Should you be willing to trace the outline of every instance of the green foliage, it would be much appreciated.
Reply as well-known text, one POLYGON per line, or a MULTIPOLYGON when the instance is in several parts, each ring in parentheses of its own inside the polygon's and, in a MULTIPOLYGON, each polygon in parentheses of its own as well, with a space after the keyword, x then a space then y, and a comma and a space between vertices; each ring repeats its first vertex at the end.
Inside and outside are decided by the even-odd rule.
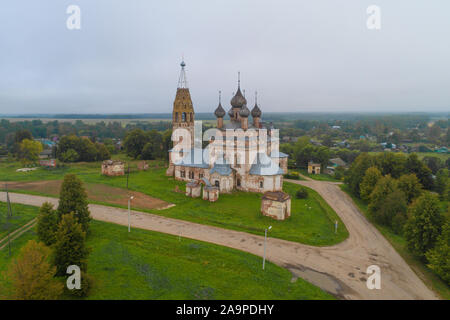
POLYGON ((47 202, 45 202, 40 208, 37 223, 37 233, 39 240, 43 242, 45 245, 50 246, 55 243, 55 236, 58 224, 58 217, 56 212, 53 208, 53 205, 47 202))
POLYGON ((300 180, 300 176, 298 172, 289 172, 283 175, 283 177, 287 179, 300 180))
POLYGON ((41 143, 37 141, 27 139, 23 139, 20 143, 19 147, 18 158, 25 163, 32 163, 36 162, 39 158, 39 154, 42 152, 43 148, 41 143))
POLYGON ((405 226, 405 235, 408 244, 408 248, 412 253, 421 258, 424 258, 426 252, 433 248, 439 235, 441 232, 441 227, 443 223, 443 218, 440 212, 439 201, 437 196, 428 192, 426 192, 421 196, 410 206, 408 214, 409 218, 405 226))
POLYGON ((82 271, 87 271, 87 258, 90 252, 85 243, 86 235, 82 228, 82 225, 78 223, 73 213, 63 215, 57 229, 56 236, 56 241, 54 245, 54 263, 57 269, 57 275, 62 276, 66 275, 67 267, 71 265, 78 265, 82 271))
POLYGON ((436 192, 438 192, 442 200, 450 201, 449 193, 450 189, 449 182, 450 181, 449 176, 450 171, 447 169, 441 169, 436 173, 435 188, 436 192))
POLYGON ((370 196, 370 201, 368 207, 370 213, 376 221, 387 226, 391 226, 392 221, 398 210, 406 211, 406 202, 404 194, 398 189, 396 180, 389 175, 380 178, 370 196))
POLYGON ((450 286, 450 221, 448 218, 446 224, 443 226, 441 235, 437 239, 435 247, 431 249, 426 253, 426 257, 429 262, 428 266, 437 274, 450 286))
POLYGON ((59 205, 57 210, 60 221, 62 216, 69 213, 74 213, 77 221, 82 225, 83 231, 88 232, 89 222, 91 221, 90 212, 88 208, 88 204, 87 195, 82 182, 75 174, 66 174, 64 178, 61 188, 59 200, 59 205))
POLYGON ((105 160, 110 158, 110 154, 106 147, 102 144, 98 143, 94 144, 90 139, 85 138, 81 138, 74 135, 70 135, 62 137, 58 145, 56 153, 58 159, 63 162, 71 162, 82 161, 89 162, 105 160))
POLYGON ((59 298, 63 291, 63 285, 54 277, 56 269, 50 262, 50 249, 43 244, 31 240, 21 249, 19 257, 10 265, 8 272, 8 278, 10 279, 12 288, 12 299, 25 300, 54 300, 59 298))
POLYGON ((407 203, 410 204, 411 202, 422 194, 423 190, 422 186, 419 181, 415 174, 403 174, 398 180, 398 185, 399 189, 403 192, 406 198, 407 203))
POLYGON ((384 152, 375 156, 375 164, 380 170, 383 175, 390 175, 394 178, 399 178, 401 174, 405 172, 406 156, 401 153, 384 152))
POLYGON ((302 137, 295 143, 294 148, 294 157, 296 161, 298 167, 303 168, 307 168, 308 161, 312 161, 320 163, 324 168, 328 163, 330 157, 330 153, 329 148, 322 146, 316 146, 310 143, 308 137, 302 137))
POLYGON ((364 176, 360 184, 360 193, 361 199, 367 201, 370 199, 370 195, 375 187, 377 183, 382 176, 380 171, 379 171, 377 167, 371 167, 366 170, 366 171, 364 176))
POLYGON ((306 188, 305 187, 301 187, 297 190, 296 194, 296 198, 299 199, 306 199, 308 196, 308 192, 306 188))
POLYGON ((432 173, 430 169, 418 158, 417 154, 412 154, 408 156, 408 157, 405 164, 405 173, 414 173, 417 177, 422 185, 425 189, 430 190, 433 186, 432 173))
POLYGON ((360 196, 360 185, 368 168, 372 167, 374 160, 370 155, 366 153, 361 153, 355 160, 352 164, 348 171, 347 177, 346 175, 345 180, 353 194, 360 196))
POLYGON ((86 297, 91 293, 94 283, 94 278, 89 274, 83 271, 81 271, 81 285, 80 289, 75 289, 69 290, 66 285, 64 290, 66 294, 76 297, 81 298, 86 297))
POLYGON ((134 130, 128 133, 125 137, 123 147, 124 145, 124 150, 126 151, 127 155, 135 159, 139 158, 141 155, 142 151, 144 147, 149 141, 148 137, 143 130, 139 129, 134 129, 134 130))
POLYGON ((79 159, 79 155, 74 149, 70 148, 64 152, 59 154, 59 160, 65 163, 77 162, 79 159))

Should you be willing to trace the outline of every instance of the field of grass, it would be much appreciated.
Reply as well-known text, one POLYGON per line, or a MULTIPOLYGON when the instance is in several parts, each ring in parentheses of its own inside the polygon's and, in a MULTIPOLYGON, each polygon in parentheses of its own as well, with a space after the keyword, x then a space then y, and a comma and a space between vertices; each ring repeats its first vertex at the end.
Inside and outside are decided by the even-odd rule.
POLYGON ((0 239, 1 239, 8 235, 8 231, 11 233, 27 223, 37 216, 37 213, 34 207, 31 207, 19 204, 11 204, 12 211, 13 215, 11 218, 7 218, 7 206, 5 202, 0 202, 0 239))
MULTIPOLYGON (((300 278, 291 283, 292 276, 289 271, 271 263, 266 263, 266 269, 262 272, 260 257, 229 248, 174 236, 134 228, 129 234, 126 227, 92 220, 90 235, 87 242, 92 251, 88 261, 88 273, 94 278, 94 285, 88 299, 191 299, 196 300, 213 299, 334 299, 334 297, 300 278)), ((37 239, 33 228, 12 243, 12 257, 8 256, 8 250, 0 250, 0 273, 6 270, 12 258, 16 257, 21 247, 30 239, 37 239)), ((0 285, 8 283, 3 274, 0 278, 0 285)))
POLYGON ((349 190, 347 185, 340 185, 341 189, 351 197, 361 211, 368 219, 382 234, 391 244, 395 249, 403 258, 425 284, 434 291, 440 295, 443 299, 450 300, 450 289, 448 285, 443 282, 440 278, 421 261, 411 254, 408 250, 406 241, 404 237, 395 233, 387 227, 377 223, 368 212, 367 205, 364 201, 354 196, 349 190))
MULTIPOLYGON (((129 188, 134 191, 138 191, 153 197, 175 204, 177 206, 164 210, 141 210, 147 212, 174 218, 236 230, 261 235, 267 226, 272 225, 271 236, 282 239, 320 246, 332 245, 342 241, 348 237, 348 231, 341 227, 337 234, 334 233, 334 221, 338 220, 340 225, 344 225, 331 207, 313 190, 309 190, 310 196, 306 199, 295 199, 295 193, 298 187, 294 184, 285 183, 284 188, 292 197, 291 217, 284 221, 277 221, 261 215, 260 210, 262 194, 239 192, 235 192, 231 194, 221 194, 217 202, 212 203, 198 199, 187 198, 183 193, 173 192, 177 185, 181 191, 185 189, 185 183, 177 181, 170 177, 165 176, 165 168, 161 162, 153 162, 150 170, 131 173, 129 179, 129 188)), ((64 168, 49 170, 41 168, 27 173, 18 173, 14 170, 21 165, 17 163, 0 164, 0 176, 3 180, 18 181, 29 181, 61 179, 66 173, 76 173, 84 182, 108 185, 121 188, 126 188, 126 177, 108 177, 100 175, 100 163, 82 163, 69 165, 64 168)), ((41 194, 47 195, 44 189, 41 194)), ((20 192, 28 192, 23 190, 16 190, 20 192)), ((135 162, 130 166, 134 168, 135 162)))

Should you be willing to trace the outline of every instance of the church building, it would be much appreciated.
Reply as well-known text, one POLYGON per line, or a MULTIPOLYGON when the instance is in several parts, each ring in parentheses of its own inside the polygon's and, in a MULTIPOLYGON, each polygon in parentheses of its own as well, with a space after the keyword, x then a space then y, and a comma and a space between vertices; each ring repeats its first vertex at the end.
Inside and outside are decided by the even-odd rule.
MULTIPOLYGON (((287 172, 287 155, 278 151, 279 144, 278 137, 272 133, 274 128, 272 123, 262 122, 262 112, 258 105, 256 93, 254 106, 250 112, 246 97, 242 94, 239 74, 237 90, 230 102, 230 108, 227 113, 222 105, 220 91, 218 105, 214 112, 217 122, 216 129, 223 133, 223 137, 232 132, 240 132, 232 141, 228 139, 210 141, 207 151, 200 162, 194 160, 194 153, 199 152, 204 153, 205 149, 195 150, 192 137, 192 145, 190 149, 184 150, 181 158, 173 162, 171 153, 169 157, 169 167, 166 174, 176 179, 193 183, 200 183, 204 182, 209 186, 217 188, 220 193, 228 193, 234 190, 263 193, 268 192, 277 192, 282 191, 283 181, 283 174, 287 172), (266 141, 265 148, 260 147, 262 138, 266 141), (262 131, 267 132, 262 136, 262 131), (257 134, 252 136, 250 133, 257 134), (228 116, 229 120, 224 118, 228 116)), ((194 138, 194 126, 195 112, 187 83, 185 69, 186 65, 183 60, 173 109, 172 120, 174 130, 181 128, 188 129, 194 138)))

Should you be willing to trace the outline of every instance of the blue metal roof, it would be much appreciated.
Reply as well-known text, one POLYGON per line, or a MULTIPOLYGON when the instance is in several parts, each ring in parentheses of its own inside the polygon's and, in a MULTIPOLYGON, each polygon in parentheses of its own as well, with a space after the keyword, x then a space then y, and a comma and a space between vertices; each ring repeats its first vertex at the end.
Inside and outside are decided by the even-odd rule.
POLYGON ((270 156, 270 157, 275 158, 285 158, 289 157, 289 155, 284 153, 280 151, 273 151, 270 156))
POLYGON ((184 166, 188 167, 205 168, 209 168, 208 160, 209 156, 207 152, 205 155, 207 159, 204 159, 203 154, 203 149, 194 149, 194 148, 189 151, 184 156, 180 161, 174 162, 174 165, 184 166))
POLYGON ((231 174, 232 172, 231 166, 228 164, 222 164, 214 163, 214 165, 212 169, 210 170, 210 174, 212 174, 216 172, 220 174, 220 175, 227 176, 231 174))
POLYGON ((262 153, 258 153, 254 163, 252 165, 249 172, 250 174, 255 175, 269 176, 274 175, 281 175, 283 174, 283 170, 266 155, 268 154, 262 153))

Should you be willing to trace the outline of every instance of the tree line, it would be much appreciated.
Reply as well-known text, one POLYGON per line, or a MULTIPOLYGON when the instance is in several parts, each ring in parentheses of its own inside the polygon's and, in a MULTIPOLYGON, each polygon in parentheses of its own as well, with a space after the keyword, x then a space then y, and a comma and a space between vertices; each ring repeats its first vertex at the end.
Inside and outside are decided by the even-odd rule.
POLYGON ((434 178, 430 168, 414 154, 407 156, 389 153, 372 156, 366 153, 361 153, 356 159, 346 173, 345 181, 352 193, 368 204, 368 211, 371 217, 378 223, 387 227, 394 232, 404 237, 409 251, 425 263, 448 284, 450 284, 450 234, 449 230, 450 218, 450 208, 448 204, 450 200, 450 181, 449 170, 441 167, 434 178))

